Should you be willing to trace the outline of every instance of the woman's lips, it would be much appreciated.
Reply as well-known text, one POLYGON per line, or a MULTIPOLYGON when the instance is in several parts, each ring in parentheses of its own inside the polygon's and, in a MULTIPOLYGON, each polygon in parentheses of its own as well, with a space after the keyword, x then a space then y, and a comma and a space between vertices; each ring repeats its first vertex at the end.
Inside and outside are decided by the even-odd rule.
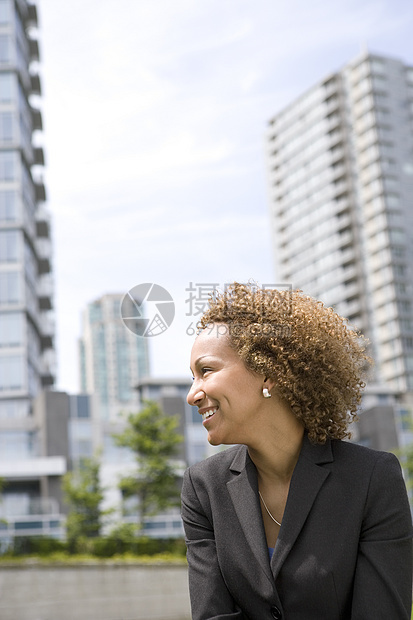
POLYGON ((206 408, 200 411, 201 415, 202 415, 203 423, 204 423, 208 420, 215 414, 218 409, 218 407, 209 407, 211 408, 206 408))

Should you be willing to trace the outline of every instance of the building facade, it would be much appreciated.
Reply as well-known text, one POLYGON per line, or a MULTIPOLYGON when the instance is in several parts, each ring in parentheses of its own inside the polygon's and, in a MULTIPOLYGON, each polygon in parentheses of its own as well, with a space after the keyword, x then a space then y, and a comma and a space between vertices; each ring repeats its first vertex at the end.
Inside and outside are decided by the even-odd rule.
POLYGON ((267 139, 271 218, 276 260, 276 277, 332 306, 370 339, 371 353, 375 360, 374 381, 402 393, 413 389, 413 68, 396 59, 364 53, 340 71, 327 77, 273 117, 269 123, 267 139))
POLYGON ((15 455, 13 443, 8 448, 6 442, 2 446, 0 465, 0 476, 3 481, 3 487, 0 500, 0 544, 7 543, 17 536, 25 536, 44 535, 62 538, 65 534, 65 507, 63 501, 61 486, 62 476, 66 473, 69 462, 69 440, 68 435, 70 415, 69 401, 65 394, 45 389, 37 395, 32 404, 31 431, 36 438, 36 451, 35 456, 20 452, 15 455))
POLYGON ((50 217, 45 204, 45 188, 41 176, 45 158, 41 144, 42 117, 39 107, 41 88, 38 72, 39 48, 36 36, 38 23, 36 5, 25 0, 0 0, 0 476, 4 479, 3 502, 9 514, 33 515, 41 509, 41 477, 61 472, 62 464, 42 458, 40 429, 34 419, 32 408, 33 399, 44 389, 53 385, 55 372, 53 304, 53 287, 51 257, 50 217))
POLYGON ((120 307, 123 295, 119 294, 107 294, 88 305, 83 314, 83 331, 80 343, 80 358, 81 392, 95 395, 102 420, 116 422, 123 413, 137 410, 138 398, 135 387, 139 380, 149 374, 149 359, 147 338, 138 337, 127 329, 121 320, 120 307))

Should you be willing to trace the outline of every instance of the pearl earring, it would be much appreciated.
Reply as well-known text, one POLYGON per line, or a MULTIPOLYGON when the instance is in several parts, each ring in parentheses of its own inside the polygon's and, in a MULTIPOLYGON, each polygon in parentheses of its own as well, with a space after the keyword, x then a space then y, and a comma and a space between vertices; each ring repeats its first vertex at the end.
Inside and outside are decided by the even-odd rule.
POLYGON ((269 388, 263 388, 262 393, 263 391, 263 397, 266 398, 271 398, 272 395, 270 393, 268 389, 269 388))

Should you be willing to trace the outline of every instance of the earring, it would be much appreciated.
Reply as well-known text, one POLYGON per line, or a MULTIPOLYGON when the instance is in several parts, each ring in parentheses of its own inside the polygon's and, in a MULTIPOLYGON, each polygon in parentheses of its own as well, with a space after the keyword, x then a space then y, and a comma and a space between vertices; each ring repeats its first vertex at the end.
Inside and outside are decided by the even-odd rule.
POLYGON ((270 393, 268 389, 269 388, 263 388, 262 393, 263 391, 263 397, 266 398, 271 398, 272 395, 270 393))

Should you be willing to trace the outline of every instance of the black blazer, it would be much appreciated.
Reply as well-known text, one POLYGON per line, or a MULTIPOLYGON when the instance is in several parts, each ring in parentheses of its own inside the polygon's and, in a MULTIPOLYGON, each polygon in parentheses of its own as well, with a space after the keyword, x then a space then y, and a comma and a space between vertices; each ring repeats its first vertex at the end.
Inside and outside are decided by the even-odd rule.
POLYGON ((306 436, 292 477, 287 503, 273 557, 270 563, 258 494, 257 472, 245 446, 235 446, 191 467, 185 472, 182 494, 182 516, 186 535, 190 593, 193 620, 410 620, 412 584, 412 526, 410 509, 399 463, 394 455, 335 440, 322 445, 311 444, 306 436))

